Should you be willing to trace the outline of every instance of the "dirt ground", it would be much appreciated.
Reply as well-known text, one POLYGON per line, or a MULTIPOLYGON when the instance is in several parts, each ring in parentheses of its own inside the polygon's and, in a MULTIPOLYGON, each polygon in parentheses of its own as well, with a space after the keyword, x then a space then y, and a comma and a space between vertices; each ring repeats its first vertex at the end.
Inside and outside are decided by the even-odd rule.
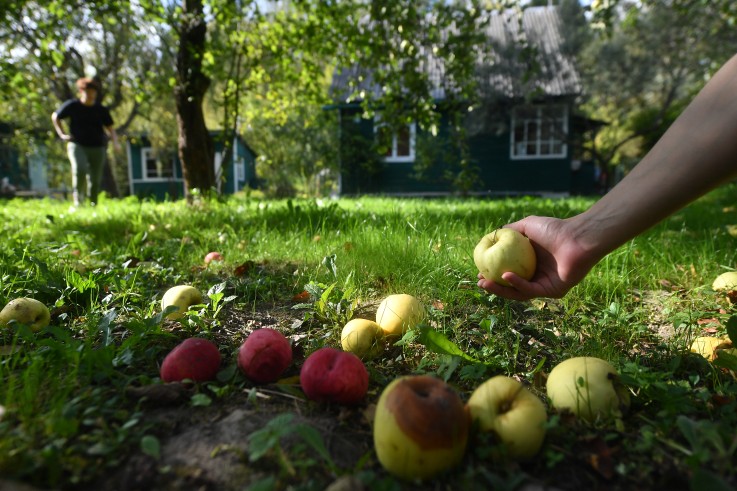
MULTIPOLYGON (((128 395, 132 403, 141 402, 144 422, 160 443, 160 459, 155 458, 138 449, 121 460, 122 464, 89 485, 73 487, 78 491, 226 491, 245 490, 271 476, 280 476, 278 490, 291 485, 296 489, 325 489, 331 491, 359 491, 364 489, 460 489, 445 478, 419 485, 404 485, 398 488, 395 483, 381 482, 385 476, 372 454, 373 444, 370 424, 372 403, 378 396, 379 387, 373 383, 365 404, 350 408, 314 403, 272 386, 257 387, 248 385, 220 398, 213 397, 211 405, 193 406, 191 402, 194 388, 178 384, 159 384, 148 387, 130 387, 128 395), (305 423, 316 429, 339 472, 332 472, 317 455, 294 434, 287 435, 280 444, 287 463, 275 451, 254 462, 249 459, 249 438, 254 432, 263 429, 276 415, 290 412, 294 417, 290 424, 305 423), (374 471, 377 481, 368 486, 356 477, 360 470, 374 471), (306 454, 313 461, 300 469, 306 454), (300 480, 312 480, 312 485, 300 487, 300 480), (296 461, 291 451, 298 447, 296 461)), ((283 306, 259 312, 225 312, 222 324, 214 334, 221 345, 238 346, 252 330, 264 327, 276 328, 292 337, 295 361, 286 376, 293 378, 295 384, 304 355, 301 312, 283 306)), ((584 454, 567 465, 557 467, 557 477, 546 476, 547 482, 566 483, 564 489, 580 489, 575 482, 592 484, 591 476, 596 474, 584 454)), ((523 491, 556 491, 538 483, 528 475, 529 481, 508 488, 523 491)), ((40 491, 0 479, 0 491, 40 491)), ((601 489, 625 489, 605 484, 601 489)), ((522 469, 515 469, 519 476, 526 474, 522 469)))

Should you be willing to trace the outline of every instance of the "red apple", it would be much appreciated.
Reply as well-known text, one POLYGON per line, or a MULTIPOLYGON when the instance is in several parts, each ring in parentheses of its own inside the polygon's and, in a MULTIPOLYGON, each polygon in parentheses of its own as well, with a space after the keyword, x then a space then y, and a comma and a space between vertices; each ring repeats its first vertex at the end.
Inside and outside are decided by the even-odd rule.
POLYGON ((216 345, 211 341, 200 338, 187 338, 164 357, 160 370, 160 376, 163 381, 168 382, 181 381, 187 379, 198 382, 214 379, 219 369, 221 361, 221 355, 216 345))
POLYGON ((305 394, 309 399, 320 402, 328 402, 348 405, 360 402, 367 394, 369 378, 368 373, 362 361, 355 354, 330 347, 325 347, 317 350, 308 357, 301 368, 300 377, 301 386, 305 394))
POLYGON ((223 260, 223 256, 218 252, 212 251, 214 252, 210 252, 205 256, 204 261, 207 264, 214 261, 221 261, 223 260))
POLYGON ((292 351, 290 343, 285 336, 278 331, 268 328, 262 328, 254 331, 250 334, 239 349, 237 361, 239 367, 246 377, 257 383, 268 383, 275 382, 292 363, 292 351))

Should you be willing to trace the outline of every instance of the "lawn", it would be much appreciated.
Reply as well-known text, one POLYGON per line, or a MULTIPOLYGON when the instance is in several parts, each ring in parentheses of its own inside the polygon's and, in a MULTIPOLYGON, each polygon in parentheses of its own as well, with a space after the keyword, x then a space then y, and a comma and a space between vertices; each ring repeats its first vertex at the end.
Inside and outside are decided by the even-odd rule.
POLYGON ((737 486, 737 385, 729 372, 688 351, 695 336, 724 336, 735 307, 710 287, 714 277, 737 266, 737 184, 713 192, 608 256, 564 299, 520 303, 489 296, 477 288, 471 252, 482 234, 531 213, 567 217, 588 208, 593 198, 469 200, 362 199, 267 201, 244 196, 192 204, 103 199, 98 207, 69 210, 69 203, 47 200, 16 200, 0 202, 3 226, 0 254, 0 307, 18 296, 38 299, 51 309, 51 324, 37 333, 17 325, 2 332, 0 367, 0 477, 45 489, 324 489, 332 483, 345 489, 517 489, 526 485, 564 489, 730 489, 737 486), (460 466, 426 483, 401 482, 382 469, 373 450, 371 420, 381 389, 401 374, 431 374, 449 383, 465 401, 483 381, 497 374, 515 377, 546 402, 545 377, 557 363, 574 356, 600 356, 618 369, 631 394, 631 408, 620 419, 585 422, 548 408, 547 438, 537 457, 520 463, 508 458, 493 435, 475 435, 460 466), (372 318, 381 300, 391 293, 407 293, 419 298, 429 313, 424 327, 411 331, 375 359, 365 361, 370 377, 368 396, 358 405, 344 406, 308 401, 299 387, 299 368, 308 355, 323 346, 340 347, 340 331, 352 317, 372 318), (257 386, 244 377, 236 365, 237 350, 253 329, 276 328, 291 341, 295 360, 279 382, 257 386), (224 359, 215 380, 192 385, 162 384, 158 370, 165 355, 184 338, 200 336, 215 342, 224 359), (159 302, 165 290, 177 284, 193 285, 205 294, 205 302, 177 322, 163 318, 159 302), (221 252, 224 260, 206 265, 202 259, 209 251, 221 252))

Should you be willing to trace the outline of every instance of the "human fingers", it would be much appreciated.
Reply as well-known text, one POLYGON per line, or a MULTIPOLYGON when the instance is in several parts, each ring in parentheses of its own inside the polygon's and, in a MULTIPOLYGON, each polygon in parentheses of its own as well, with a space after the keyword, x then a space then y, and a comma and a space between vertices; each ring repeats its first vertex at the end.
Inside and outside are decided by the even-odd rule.
POLYGON ((504 273, 503 278, 513 286, 505 286, 490 280, 485 279, 480 273, 479 275, 478 286, 487 292, 510 300, 525 301, 540 296, 539 289, 534 284, 527 281, 513 273, 504 273))

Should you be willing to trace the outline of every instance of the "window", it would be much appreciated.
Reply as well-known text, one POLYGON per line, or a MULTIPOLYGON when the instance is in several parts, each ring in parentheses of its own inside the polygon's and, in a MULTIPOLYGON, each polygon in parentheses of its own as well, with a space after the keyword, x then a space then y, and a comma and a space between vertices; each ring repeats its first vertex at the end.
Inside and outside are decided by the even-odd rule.
POLYGON ((173 159, 168 161, 163 161, 157 157, 152 148, 148 147, 142 149, 143 174, 143 178, 151 180, 164 179, 169 179, 174 177, 174 164, 173 159))
POLYGON ((235 168, 235 182, 241 182, 246 180, 245 162, 243 158, 241 157, 235 161, 234 170, 235 168))
POLYGON ((513 130, 511 134, 511 158, 516 159, 545 158, 565 158, 567 151, 566 141, 568 128, 567 121, 567 107, 562 105, 554 105, 552 106, 530 106, 515 108, 512 119, 513 130))
POLYGON ((383 156, 385 161, 390 162, 412 162, 415 158, 415 143, 416 125, 413 123, 401 126, 397 131, 392 132, 390 128, 377 120, 375 124, 375 136, 380 148, 384 150, 383 156))

